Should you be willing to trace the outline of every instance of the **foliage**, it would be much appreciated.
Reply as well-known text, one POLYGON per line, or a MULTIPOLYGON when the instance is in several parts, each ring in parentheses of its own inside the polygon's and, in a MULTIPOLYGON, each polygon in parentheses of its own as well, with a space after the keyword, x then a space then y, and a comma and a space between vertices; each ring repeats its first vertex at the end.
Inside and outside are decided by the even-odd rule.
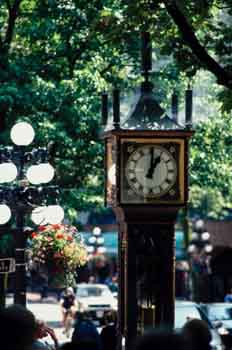
MULTIPOLYGON (((155 83, 157 100, 169 99, 173 88, 182 92, 199 69, 212 72, 222 87, 218 95, 223 113, 231 113, 232 100, 228 77, 231 71, 231 44, 232 30, 230 24, 232 12, 231 0, 206 1, 202 0, 173 1, 127 0, 93 0, 88 2, 81 0, 2 0, 0 8, 0 23, 1 27, 0 44, 0 138, 1 144, 8 144, 10 128, 16 120, 26 120, 31 122, 36 132, 35 146, 49 146, 51 151, 51 159, 56 169, 56 183, 62 187, 62 205, 66 207, 67 218, 74 223, 78 211, 103 206, 103 143, 99 141, 100 125, 100 92, 106 89, 111 90, 112 86, 119 85, 124 92, 137 86, 140 68, 139 51, 141 30, 150 30, 153 40, 155 64, 152 78, 155 83), (218 57, 213 65, 206 53, 199 55, 192 32, 210 57, 218 57), (177 23, 176 16, 179 12, 181 21, 177 23), (174 12, 172 6, 177 6, 174 12)), ((200 184, 193 172, 192 183, 200 184)), ((222 186, 222 180, 218 177, 218 189, 222 186)), ((193 154, 193 164, 200 157, 193 154)), ((223 198, 230 196, 222 189, 223 198)), ((199 172, 207 173, 201 165, 199 172)), ((221 118, 221 111, 216 117, 221 118)), ((207 186, 212 186, 211 179, 207 186)))
POLYGON ((8 234, 2 234, 0 237, 0 256, 1 258, 6 257, 13 257, 14 255, 14 242, 12 234, 8 233, 10 234, 6 233, 8 234))
POLYGON ((196 131, 191 143, 190 174, 191 196, 190 211, 196 214, 202 212, 203 215, 212 218, 225 218, 228 214, 228 210, 232 205, 232 195, 231 191, 232 187, 232 180, 231 176, 232 166, 231 154, 232 150, 232 141, 231 137, 232 129, 232 123, 231 119, 227 114, 221 119, 212 118, 202 122, 196 127, 196 131))
POLYGON ((64 225, 48 225, 46 226, 39 226, 37 231, 31 234, 31 240, 30 251, 32 260, 40 267, 45 266, 50 274, 57 276, 61 275, 65 277, 66 281, 66 284, 70 284, 72 279, 75 275, 77 267, 83 266, 87 260, 87 251, 80 234, 74 226, 64 225))

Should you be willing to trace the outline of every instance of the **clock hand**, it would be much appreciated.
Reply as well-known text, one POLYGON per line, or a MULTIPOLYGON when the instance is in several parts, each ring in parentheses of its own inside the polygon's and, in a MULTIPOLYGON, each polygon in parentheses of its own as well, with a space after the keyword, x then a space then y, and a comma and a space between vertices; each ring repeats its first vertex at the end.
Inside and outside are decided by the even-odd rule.
POLYGON ((159 163, 161 162, 161 157, 159 156, 155 158, 155 160, 152 159, 152 163, 151 161, 150 166, 146 175, 146 177, 151 179, 153 176, 154 171, 159 163))
POLYGON ((152 170, 154 159, 154 150, 152 146, 150 149, 150 165, 146 175, 147 178, 151 178, 152 176, 153 170, 152 170))

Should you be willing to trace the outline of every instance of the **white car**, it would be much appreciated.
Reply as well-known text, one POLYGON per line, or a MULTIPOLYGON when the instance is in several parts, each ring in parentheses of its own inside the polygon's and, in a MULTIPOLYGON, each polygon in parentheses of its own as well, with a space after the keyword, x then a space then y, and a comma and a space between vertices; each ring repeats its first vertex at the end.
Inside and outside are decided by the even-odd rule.
POLYGON ((207 316, 201 308, 199 304, 189 301, 180 301, 176 300, 175 305, 175 329, 177 332, 181 330, 185 323, 190 319, 201 319, 205 321, 207 323, 211 333, 212 337, 211 345, 212 349, 213 350, 225 350, 225 347, 219 334, 217 329, 213 326, 211 322, 208 318, 207 316))
POLYGON ((108 286, 103 284, 92 284, 82 283, 77 285, 76 292, 76 297, 78 310, 77 311, 88 315, 92 319, 96 321, 102 322, 106 313, 110 311, 117 311, 117 301, 110 290, 108 286))

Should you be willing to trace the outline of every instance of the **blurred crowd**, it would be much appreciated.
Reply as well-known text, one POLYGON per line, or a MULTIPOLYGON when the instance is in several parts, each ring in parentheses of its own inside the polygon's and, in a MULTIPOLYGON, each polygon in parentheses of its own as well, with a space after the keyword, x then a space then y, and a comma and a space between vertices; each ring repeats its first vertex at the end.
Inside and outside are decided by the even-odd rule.
MULTIPOLYGON (((55 332, 42 321, 36 319, 33 313, 26 308, 20 305, 12 305, 7 307, 0 309, 0 332, 1 348, 5 350, 110 350, 116 350, 117 344, 117 339, 116 314, 110 312, 106 317, 105 324, 100 333, 93 322, 84 315, 77 315, 74 326, 71 341, 59 345, 55 332), (47 336, 51 338, 50 342, 46 343, 47 336)), ((206 322, 198 319, 189 319, 181 330, 177 333, 169 329, 152 329, 135 339, 133 344, 130 350, 146 350, 150 349, 159 350, 169 349, 182 350, 207 350, 212 349, 210 344, 211 340, 211 333, 206 322)))

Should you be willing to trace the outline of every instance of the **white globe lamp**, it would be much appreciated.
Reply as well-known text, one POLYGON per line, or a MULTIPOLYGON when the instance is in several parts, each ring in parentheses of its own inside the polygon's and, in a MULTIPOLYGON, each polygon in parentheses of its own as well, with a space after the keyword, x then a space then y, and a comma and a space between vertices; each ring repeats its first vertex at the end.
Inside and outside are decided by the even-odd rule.
POLYGON ((5 224, 10 220, 11 216, 11 212, 10 208, 6 205, 4 204, 0 204, 0 224, 3 225, 5 224))
POLYGON ((102 247, 98 247, 97 250, 98 253, 100 254, 104 254, 106 251, 106 249, 103 245, 102 247))
POLYGON ((47 206, 40 206, 34 209, 33 210, 31 214, 31 220, 37 225, 43 225, 47 224, 46 211, 47 213, 47 206))
POLYGON ((196 240, 200 237, 199 236, 197 232, 192 232, 191 237, 192 240, 196 240))
POLYGON ((55 171, 51 164, 47 163, 40 163, 38 166, 37 171, 38 169, 38 176, 41 180, 41 183, 46 183, 50 182, 53 178, 55 173, 55 171))
POLYGON ((6 183, 14 181, 16 179, 18 172, 17 168, 14 163, 10 162, 6 163, 4 163, 0 164, 0 183, 6 183))
POLYGON ((104 244, 104 237, 98 237, 97 240, 97 244, 102 245, 100 244, 104 244))
POLYGON ((64 218, 64 212, 63 208, 58 205, 51 205, 47 207, 46 214, 46 218, 48 223, 53 224, 58 224, 62 222, 64 218))
POLYGON ((204 249, 206 253, 210 254, 213 250, 213 246, 210 244, 206 244, 208 245, 205 245, 204 249))
POLYGON ((13 142, 15 144, 19 146, 26 146, 32 143, 33 140, 35 135, 34 130, 30 124, 26 122, 19 122, 12 127, 10 135, 11 139, 13 142))
POLYGON ((210 233, 208 232, 203 232, 201 236, 202 240, 205 241, 209 240, 210 238, 210 233))
POLYGON ((190 254, 195 252, 196 250, 196 246, 194 244, 190 244, 188 248, 188 253, 190 254))
POLYGON ((87 250, 89 254, 90 252, 90 254, 94 252, 94 247, 92 246, 87 246, 87 250))
POLYGON ((101 228, 99 227, 94 227, 93 232, 93 233, 95 236, 99 236, 101 233, 101 228))
POLYGON ((92 236, 88 239, 88 241, 90 244, 94 244, 96 241, 97 240, 96 237, 92 236))
POLYGON ((51 181, 53 179, 55 172, 54 168, 48 163, 40 163, 42 164, 34 165, 30 166, 27 171, 26 176, 30 183, 33 184, 38 184, 47 183, 51 181))
POLYGON ((37 172, 37 167, 39 166, 35 165, 30 166, 27 170, 26 175, 26 176, 28 180, 31 184, 37 185, 41 183, 40 180, 40 179, 37 172))

